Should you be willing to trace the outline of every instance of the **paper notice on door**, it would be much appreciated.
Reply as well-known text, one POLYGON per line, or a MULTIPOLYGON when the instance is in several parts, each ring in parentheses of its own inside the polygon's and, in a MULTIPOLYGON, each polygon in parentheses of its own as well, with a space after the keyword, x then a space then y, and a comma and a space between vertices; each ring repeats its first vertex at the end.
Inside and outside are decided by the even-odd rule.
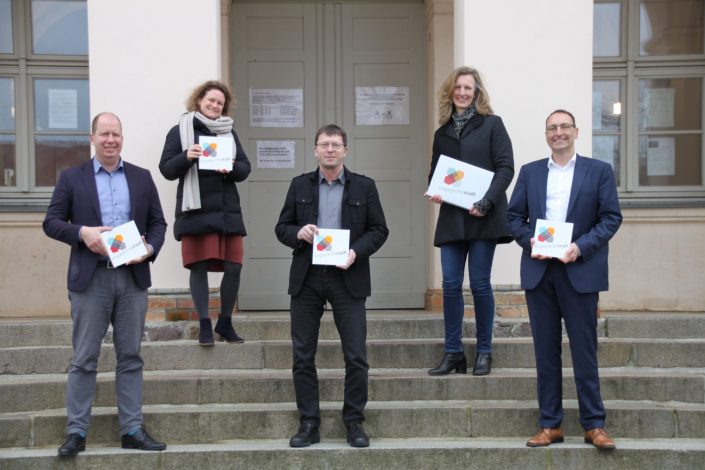
POLYGON ((409 125, 409 87, 355 87, 355 101, 356 125, 372 126, 387 125, 409 125))
POLYGON ((250 110, 250 127, 290 128, 304 127, 304 98, 303 89, 249 89, 250 110))
POLYGON ((285 141, 257 140, 257 168, 276 168, 280 169, 289 168, 295 168, 295 141, 285 141))

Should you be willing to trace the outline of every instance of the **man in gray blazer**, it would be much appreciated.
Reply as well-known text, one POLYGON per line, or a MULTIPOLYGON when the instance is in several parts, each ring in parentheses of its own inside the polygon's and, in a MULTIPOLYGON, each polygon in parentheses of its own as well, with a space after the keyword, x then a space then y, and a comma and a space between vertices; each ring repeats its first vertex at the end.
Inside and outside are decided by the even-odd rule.
POLYGON ((147 290, 151 283, 149 263, 154 261, 164 241, 166 226, 156 187, 149 171, 123 161, 121 154, 123 139, 121 121, 113 113, 101 113, 92 120, 91 141, 95 148, 95 158, 81 165, 62 172, 53 194, 43 225, 46 235, 72 246, 67 279, 73 324, 73 357, 69 368, 66 401, 68 419, 66 440, 57 453, 62 457, 71 457, 84 450, 96 385, 97 365, 103 339, 109 325, 113 324, 113 341, 117 358, 116 379, 118 415, 123 448, 147 450, 164 450, 166 445, 153 439, 144 428, 142 412, 143 361, 139 353, 147 308, 147 290), (100 237, 101 233, 134 219, 148 253, 117 268, 110 263, 107 250, 100 237))

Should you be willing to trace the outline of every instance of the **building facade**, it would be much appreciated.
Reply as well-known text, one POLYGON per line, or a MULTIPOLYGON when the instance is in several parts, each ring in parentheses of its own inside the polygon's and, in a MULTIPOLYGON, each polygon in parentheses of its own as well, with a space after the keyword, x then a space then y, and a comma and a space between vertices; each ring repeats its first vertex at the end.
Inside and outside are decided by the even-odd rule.
MULTIPOLYGON (((600 298, 603 310, 705 311, 705 246, 705 125, 703 120, 705 75, 704 0, 577 0, 563 3, 546 0, 444 0, 336 1, 120 0, 0 0, 0 264, 0 317, 68 316, 65 276, 69 248, 45 237, 40 226, 56 179, 62 169, 90 158, 89 120, 96 113, 109 110, 121 117, 124 129, 124 159, 152 170, 169 223, 173 221, 176 186, 159 175, 158 164, 166 133, 178 120, 190 90, 205 79, 220 78, 232 86, 238 102, 232 114, 254 171, 240 189, 248 234, 240 300, 241 310, 288 309, 286 290, 290 253, 276 241, 273 231, 291 177, 316 167, 312 149, 315 129, 332 121, 349 131, 348 167, 376 179, 390 227, 390 239, 373 260, 373 308, 422 308, 441 288, 440 258, 432 243, 437 211, 424 200, 433 132, 437 126, 436 93, 445 77, 458 65, 469 64, 482 71, 495 112, 502 117, 513 143, 516 171, 524 163, 550 155, 543 135, 545 116, 558 107, 574 112, 579 130, 578 153, 609 161, 616 171, 625 222, 611 244, 610 290, 600 298)), ((154 296, 186 292, 189 274, 181 266, 180 246, 170 234, 153 271, 154 296)), ((492 283, 500 289, 518 286, 520 249, 514 244, 497 248, 492 283)))

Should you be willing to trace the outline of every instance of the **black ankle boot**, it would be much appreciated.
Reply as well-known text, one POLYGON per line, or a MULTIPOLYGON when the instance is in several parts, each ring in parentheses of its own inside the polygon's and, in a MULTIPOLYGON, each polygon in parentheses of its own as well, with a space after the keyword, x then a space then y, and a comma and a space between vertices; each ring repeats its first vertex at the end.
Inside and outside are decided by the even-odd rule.
POLYGON ((475 363, 473 369, 473 375, 480 376, 488 375, 491 371, 492 357, 491 353, 483 352, 478 352, 475 359, 475 363))
POLYGON ((244 343, 244 339, 237 334, 232 325, 232 316, 227 316, 219 315, 219 317, 215 327, 215 332, 219 334, 226 342, 231 343, 244 343))
POLYGON ((428 370, 428 374, 436 376, 439 375, 447 375, 454 370, 457 373, 467 374, 467 363, 465 354, 463 352, 451 353, 446 352, 443 357, 439 365, 435 368, 428 370))
POLYGON ((211 319, 201 319, 199 322, 199 346, 213 346, 214 342, 213 331, 211 319))

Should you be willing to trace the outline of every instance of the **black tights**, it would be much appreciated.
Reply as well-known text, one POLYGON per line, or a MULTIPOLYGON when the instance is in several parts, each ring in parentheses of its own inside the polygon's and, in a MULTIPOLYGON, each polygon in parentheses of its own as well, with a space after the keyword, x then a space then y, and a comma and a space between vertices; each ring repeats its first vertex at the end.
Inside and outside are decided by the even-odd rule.
MULTIPOLYGON (((189 281, 192 298, 200 319, 208 319, 208 313, 209 294, 208 277, 208 260, 193 263, 190 268, 190 277, 189 281)), ((220 285, 221 307, 221 315, 226 316, 232 316, 239 289, 240 280, 240 276, 242 265, 240 264, 227 261, 223 261, 224 267, 224 274, 220 285)))

